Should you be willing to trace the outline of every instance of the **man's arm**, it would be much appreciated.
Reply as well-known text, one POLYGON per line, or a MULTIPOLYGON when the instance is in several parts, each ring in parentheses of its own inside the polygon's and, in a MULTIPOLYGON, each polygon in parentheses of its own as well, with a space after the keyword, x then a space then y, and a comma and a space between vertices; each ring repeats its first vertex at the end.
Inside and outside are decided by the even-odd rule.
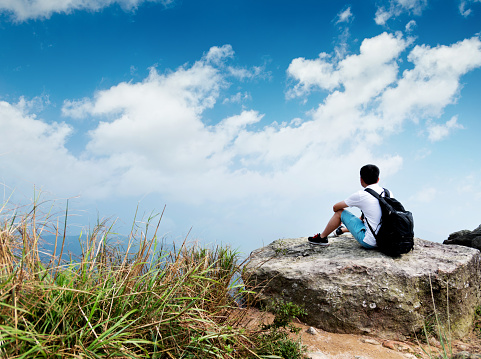
POLYGON ((333 211, 336 212, 349 206, 344 202, 346 201, 342 201, 337 203, 333 206, 333 211))

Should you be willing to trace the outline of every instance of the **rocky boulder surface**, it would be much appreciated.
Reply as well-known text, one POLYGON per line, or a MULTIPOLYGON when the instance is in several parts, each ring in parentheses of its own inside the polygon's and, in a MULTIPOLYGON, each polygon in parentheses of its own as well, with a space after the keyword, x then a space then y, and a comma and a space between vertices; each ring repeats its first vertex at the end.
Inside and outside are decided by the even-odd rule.
POLYGON ((434 305, 440 321, 446 323, 449 314, 451 335, 462 338, 472 328, 475 308, 481 304, 481 259, 479 251, 468 247, 452 246, 416 239, 414 250, 395 260, 375 250, 364 250, 348 233, 337 238, 331 238, 329 247, 315 246, 308 243, 307 238, 281 239, 252 252, 250 260, 245 269, 244 281, 258 292, 262 300, 280 299, 304 306, 308 314, 303 319, 306 323, 330 332, 375 335, 395 339, 403 339, 423 330, 423 324, 435 322, 434 305))
POLYGON ((463 230, 455 232, 449 235, 448 239, 443 242, 443 244, 455 244, 475 248, 481 251, 481 225, 472 231, 468 230, 463 230))

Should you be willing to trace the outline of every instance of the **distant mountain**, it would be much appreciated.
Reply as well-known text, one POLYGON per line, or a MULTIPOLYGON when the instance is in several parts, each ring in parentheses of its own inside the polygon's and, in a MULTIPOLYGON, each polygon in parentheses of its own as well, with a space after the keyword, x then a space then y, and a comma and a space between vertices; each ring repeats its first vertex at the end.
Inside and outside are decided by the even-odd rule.
MULTIPOLYGON (((64 247, 62 256, 65 260, 71 256, 74 260, 81 257, 82 253, 82 248, 86 248, 87 244, 87 235, 83 234, 82 237, 79 233, 78 235, 67 235, 65 238, 64 247)), ((129 239, 128 236, 116 234, 110 237, 107 237, 107 245, 117 247, 122 252, 126 251, 129 239)), ((43 235, 42 238, 43 242, 41 245, 44 253, 44 257, 48 257, 54 253, 56 236, 54 235, 43 235)), ((57 242, 56 255, 59 256, 62 246, 63 237, 58 235, 57 242)), ((173 244, 169 244, 163 243, 162 246, 163 251, 170 251, 174 248, 173 244)), ((130 250, 131 253, 136 253, 138 240, 137 242, 136 240, 130 250)), ((96 240, 100 241, 100 238, 96 240)), ((97 245, 99 245, 98 241, 97 245)))

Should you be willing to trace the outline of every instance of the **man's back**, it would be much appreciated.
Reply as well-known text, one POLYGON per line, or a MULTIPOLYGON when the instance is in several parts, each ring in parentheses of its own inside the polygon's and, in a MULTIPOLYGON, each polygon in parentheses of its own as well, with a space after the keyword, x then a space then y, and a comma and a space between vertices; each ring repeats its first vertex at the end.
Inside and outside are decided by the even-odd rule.
MULTIPOLYGON (((345 202, 349 207, 356 207, 360 209, 365 216, 364 220, 365 228, 366 226, 365 242, 373 246, 376 246, 376 241, 367 224, 366 218, 369 224, 377 233, 379 229, 379 225, 381 218, 381 209, 378 200, 370 194, 363 190, 361 190, 356 192, 346 199, 345 202)), ((366 186, 366 188, 370 188, 380 194, 385 195, 381 193, 385 190, 377 183, 366 186)))

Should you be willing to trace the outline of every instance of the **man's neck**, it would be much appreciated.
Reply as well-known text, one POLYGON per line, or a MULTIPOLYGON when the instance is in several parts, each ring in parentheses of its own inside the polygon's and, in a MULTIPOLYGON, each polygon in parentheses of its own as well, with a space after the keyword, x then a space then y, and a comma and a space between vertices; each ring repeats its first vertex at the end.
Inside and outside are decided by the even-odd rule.
POLYGON ((361 181, 361 184, 363 188, 365 188, 369 186, 375 185, 379 183, 379 179, 378 182, 371 184, 367 185, 369 184, 367 184, 363 181, 361 181))

